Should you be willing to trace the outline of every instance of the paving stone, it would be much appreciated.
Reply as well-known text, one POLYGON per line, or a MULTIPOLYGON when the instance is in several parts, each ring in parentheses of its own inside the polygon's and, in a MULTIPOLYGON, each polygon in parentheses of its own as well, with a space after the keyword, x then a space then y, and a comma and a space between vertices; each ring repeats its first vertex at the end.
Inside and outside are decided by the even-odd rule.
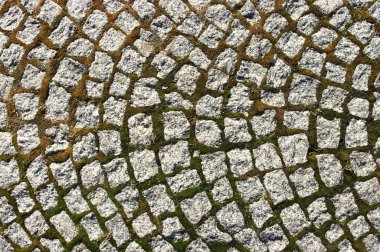
POLYGON ((203 155, 200 156, 201 160, 202 170, 203 174, 208 182, 211 182, 216 180, 217 179, 222 177, 227 174, 227 166, 225 162, 226 156, 224 152, 216 152, 212 153, 203 155))
POLYGON ((114 130, 102 130, 104 131, 99 131, 98 134, 100 144, 99 149, 107 156, 117 155, 121 154, 122 150, 121 146, 120 133, 114 130))
POLYGON ((171 200, 166 192, 166 187, 163 185, 159 185, 151 187, 143 192, 144 197, 148 203, 152 212, 153 215, 157 216, 166 212, 173 212, 175 209, 174 202, 171 200))
POLYGON ((246 113, 249 109, 251 106, 253 102, 249 97, 249 88, 246 86, 240 83, 239 83, 231 89, 231 95, 226 106, 227 109, 233 112, 239 112, 246 113))
POLYGON ((363 241, 368 251, 373 252, 380 249, 380 245, 379 240, 375 235, 370 234, 365 238, 364 237, 363 241))
POLYGON ((256 83, 257 86, 260 86, 261 83, 266 74, 267 71, 268 70, 259 64, 251 62, 245 61, 243 61, 240 66, 240 68, 237 74, 237 80, 243 82, 251 82, 256 83))
POLYGON ((84 33, 92 39, 97 40, 102 32, 108 20, 106 14, 100 10, 94 10, 87 18, 85 24, 84 22, 83 29, 84 33))
POLYGON ((324 89, 322 93, 322 97, 320 103, 320 107, 324 109, 330 109, 339 113, 342 113, 343 111, 342 105, 348 93, 346 90, 336 87, 330 86, 325 89, 324 89))
POLYGON ((341 60, 347 62, 345 63, 351 64, 359 54, 359 47, 353 43, 353 42, 348 39, 344 38, 342 38, 338 43, 335 48, 335 53, 334 51, 335 56, 341 60))
POLYGON ((133 228, 138 236, 141 237, 143 237, 149 234, 156 229, 156 226, 151 222, 150 218, 147 213, 143 213, 143 214, 134 219, 132 223, 133 228))
POLYGON ((53 175, 59 186, 64 187, 62 188, 67 188, 77 183, 77 177, 72 161, 68 158, 65 162, 61 163, 51 163, 50 165, 50 169, 53 175))
POLYGON ((75 188, 70 190, 64 197, 65 202, 68 208, 71 213, 79 214, 90 210, 90 209, 87 203, 83 197, 81 191, 79 190, 81 189, 77 187, 75 188))
POLYGON ((232 31, 230 35, 226 38, 226 43, 229 45, 236 47, 242 44, 245 39, 249 36, 249 32, 244 25, 241 24, 239 20, 235 19, 232 23, 231 25, 232 31))
POLYGON ((219 230, 217 225, 216 218, 210 218, 207 220, 196 230, 198 235, 202 238, 207 242, 212 242, 227 243, 231 241, 232 240, 231 236, 227 233, 223 232, 219 230))
POLYGON ((368 143, 368 134, 365 120, 351 119, 346 129, 345 142, 346 147, 348 148, 352 148, 360 146, 366 146, 368 143))
POLYGON ((283 60, 277 56, 274 64, 268 71, 267 76, 267 80, 266 84, 272 87, 277 88, 282 86, 286 84, 285 83, 290 74, 291 70, 290 66, 283 60))
POLYGON ((348 187, 342 193, 338 194, 331 199, 333 203, 335 208, 336 218, 339 220, 345 220, 346 218, 355 214, 358 212, 358 208, 355 202, 355 200, 351 191, 348 187))
POLYGON ((359 195, 361 199, 365 201, 368 204, 374 204, 380 201, 380 196, 379 191, 380 193, 380 187, 379 183, 376 178, 372 178, 372 179, 362 182, 356 182, 355 187, 355 189, 359 195))
POLYGON ((291 187, 290 188, 288 180, 285 174, 282 170, 276 170, 278 171, 273 171, 266 174, 265 173, 264 180, 264 185, 272 200, 275 205, 282 202, 287 200, 291 200, 294 198, 291 187))
POLYGON ((342 183, 343 183, 343 169, 341 164, 339 160, 332 154, 320 154, 316 156, 317 158, 317 162, 319 170, 319 174, 322 180, 327 187, 334 187, 342 183))
POLYGON ((186 167, 190 165, 190 155, 188 147, 188 143, 184 141, 179 141, 175 144, 167 145, 162 149, 159 152, 159 158, 161 162, 161 166, 165 174, 172 172, 174 168, 179 167, 186 167))
POLYGON ((290 181, 295 185, 297 192, 298 195, 303 198, 311 195, 318 191, 319 187, 318 183, 315 178, 313 169, 309 167, 310 168, 301 168, 297 170, 289 176, 290 181))
POLYGON ((330 2, 325 0, 318 0, 316 1, 315 1, 314 5, 316 5, 320 10, 323 14, 329 14, 331 13, 335 10, 343 5, 343 1, 341 0, 335 0, 330 2))
POLYGON ((110 232, 112 234, 112 238, 116 241, 116 245, 119 246, 123 244, 130 238, 130 234, 120 214, 116 214, 112 219, 108 220, 105 224, 107 228, 110 232))
POLYGON ((231 186, 230 183, 226 177, 223 177, 215 182, 213 187, 211 191, 214 201, 222 203, 232 198, 233 196, 233 191, 231 186))
POLYGON ((181 208, 184 213, 186 217, 191 223, 195 224, 199 222, 203 216, 207 215, 210 210, 211 210, 212 206, 206 193, 202 192, 197 194, 190 198, 184 199, 180 204, 181 208))
POLYGON ((369 228, 370 228, 363 216, 360 216, 348 222, 348 226, 352 235, 353 235, 355 239, 358 239, 361 235, 362 237, 365 233, 369 232, 369 228))
POLYGON ((133 216, 132 215, 133 211, 137 209, 139 201, 139 197, 140 197, 137 189, 127 186, 120 193, 115 196, 115 198, 122 206, 125 213, 129 218, 133 216))
POLYGON ((69 19, 68 17, 63 17, 65 18, 62 18, 59 24, 55 30, 50 34, 49 38, 51 42, 55 45, 60 48, 65 44, 65 42, 71 38, 75 32, 75 26, 74 22, 69 19))
POLYGON ((49 95, 45 103, 46 109, 45 117, 48 119, 53 120, 67 120, 68 118, 69 113, 68 112, 70 95, 64 88, 60 87, 55 83, 49 86, 49 95))
POLYGON ((295 204, 283 209, 280 214, 283 223, 286 228, 290 233, 290 234, 294 236, 301 232, 304 228, 307 228, 310 224, 309 220, 308 222, 306 218, 306 217, 302 211, 302 210, 298 204, 295 204))
POLYGON ((221 30, 226 31, 228 27, 231 16, 231 13, 224 5, 220 4, 216 4, 208 7, 205 13, 205 15, 208 19, 213 21, 221 30))
POLYGON ((316 91, 317 88, 320 83, 315 79, 304 75, 298 74, 293 75, 293 80, 291 84, 291 91, 290 89, 288 100, 291 104, 296 105, 307 105, 314 104, 317 102, 316 91))
POLYGON ((88 133, 90 134, 85 135, 77 142, 73 145, 73 156, 74 160, 79 160, 92 157, 95 156, 98 150, 97 145, 96 147, 95 137, 92 133, 88 133))
POLYGON ((37 210, 30 215, 30 216, 25 219, 25 225, 29 232, 34 236, 40 236, 44 234, 49 228, 42 214, 37 210))
POLYGON ((288 110, 284 112, 284 124, 287 128, 303 130, 308 130, 309 128, 309 123, 310 111, 290 111, 288 110))
POLYGON ((69 0, 66 5, 68 10, 71 14, 71 16, 79 20, 83 19, 86 15, 87 10, 91 7, 92 3, 92 0, 86 0, 82 1, 76 0, 69 0))
POLYGON ((110 97, 108 100, 103 103, 104 110, 103 121, 106 123, 117 125, 117 126, 121 126, 123 122, 126 104, 126 101, 123 99, 115 99, 114 97, 110 97))
POLYGON ((151 116, 150 116, 146 114, 140 113, 133 116, 128 119, 129 133, 131 141, 134 144, 138 144, 149 145, 151 142, 153 135, 153 125, 151 116))
POLYGON ((247 248, 251 251, 262 251, 266 249, 266 247, 264 243, 260 241, 259 237, 258 236, 254 230, 249 228, 245 228, 247 229, 244 229, 235 235, 234 237, 239 243, 243 244, 243 246, 247 248))
POLYGON ((49 155, 60 152, 65 150, 69 147, 68 136, 69 127, 65 124, 60 124, 46 129, 45 132, 46 136, 53 142, 52 144, 46 147, 46 149, 45 154, 49 155))
POLYGON ((172 111, 170 112, 164 113, 163 117, 164 125, 164 132, 165 138, 168 142, 168 140, 177 139, 185 139, 189 137, 190 133, 190 125, 184 113, 179 111, 172 111))
POLYGON ((14 154, 15 153, 15 149, 12 142, 12 134, 8 132, 0 132, 0 137, 1 141, 0 148, 0 153, 1 155, 5 155, 14 154))
POLYGON ((193 241, 187 246, 186 251, 187 252, 194 252, 196 251, 209 252, 210 250, 206 244, 199 238, 193 241))
POLYGON ((196 170, 184 170, 176 175, 167 179, 169 187, 175 194, 193 187, 199 186, 201 183, 201 179, 200 179, 196 170))
POLYGON ((94 213, 90 213, 88 214, 82 218, 80 222, 83 227, 86 231, 90 240, 96 240, 100 238, 103 234, 103 232, 100 228, 99 223, 94 213))
POLYGON ((170 217, 162 221, 163 226, 163 230, 162 232, 163 236, 168 238, 168 239, 176 241, 180 241, 189 240, 189 236, 186 231, 186 230, 183 226, 178 218, 179 217, 170 217))
POLYGON ((324 53, 320 53, 314 50, 315 49, 306 48, 306 49, 302 55, 302 57, 298 64, 300 68, 304 69, 309 70, 315 74, 320 75, 321 71, 323 67, 326 56, 326 54, 324 53))
POLYGON ((103 183, 104 179, 104 175, 102 171, 102 168, 99 162, 100 161, 95 161, 82 167, 80 174, 81 174, 81 179, 82 183, 85 188, 89 188, 103 183))
POLYGON ((3 50, 0 56, 0 60, 8 71, 12 73, 18 66, 23 56, 25 51, 23 47, 17 44, 13 43, 6 48, 4 49, 3 50))
POLYGON ((61 243, 58 239, 52 239, 41 238, 41 244, 45 247, 50 250, 61 251, 65 250, 61 243))
POLYGON ((147 150, 137 151, 130 153, 130 161, 133 168, 134 174, 137 180, 141 182, 145 181, 149 179, 150 179, 156 175, 158 171, 158 167, 156 161, 155 155, 153 151, 145 149, 147 150))
MULTIPOLYGON (((301 32, 307 35, 311 35, 311 34, 314 30, 318 22, 318 19, 316 15, 312 13, 309 13, 299 18, 297 25, 297 29, 301 32)), ((304 2, 305 1, 300 1, 300 3, 304 2)))
POLYGON ((261 93, 261 102, 262 102, 267 105, 274 107, 280 107, 278 108, 285 106, 285 100, 284 93, 280 91, 281 92, 264 91, 264 89, 261 93))
POLYGON ((260 233, 260 236, 264 243, 267 247, 270 252, 275 251, 280 251, 284 249, 289 243, 289 242, 282 229, 278 224, 276 224, 266 229, 260 233))
POLYGON ((197 80, 200 74, 197 70, 197 68, 193 66, 189 65, 185 65, 181 67, 181 68, 176 74, 174 78, 175 78, 176 84, 179 90, 183 92, 188 94, 192 94, 196 88, 197 80))
MULTIPOLYGON (((218 56, 216 59, 215 63, 215 67, 226 72, 230 74, 234 71, 236 62, 237 60, 237 52, 234 50, 230 48, 223 50, 218 56)), ((249 66, 254 66, 249 63, 250 62, 246 62, 244 63, 248 63, 249 66)))
POLYGON ((16 219, 16 216, 14 211, 5 196, 4 196, 0 198, 0 204, 1 202, 0 209, 0 219, 2 223, 7 224, 16 219))
POLYGON ((284 162, 286 166, 292 166, 297 164, 304 163, 307 161, 307 155, 309 146, 309 142, 307 136, 304 134, 295 134, 297 135, 284 136, 279 138, 278 141, 279 146, 281 150, 284 162))
POLYGON ((336 11, 336 13, 331 16, 329 23, 335 27, 341 30, 345 28, 348 25, 352 23, 352 17, 348 8, 344 6, 336 11))
POLYGON ((350 155, 350 161, 351 167, 354 172, 357 176, 367 176, 369 175, 376 170, 376 164, 371 153, 367 152, 353 151, 350 155))
POLYGON ((107 217, 114 213, 117 209, 115 205, 113 203, 108 196, 106 191, 105 190, 101 188, 97 188, 89 194, 86 196, 97 209, 99 213, 102 217, 107 217))
POLYGON ((261 197, 265 194, 265 191, 263 186, 258 177, 251 177, 244 180, 238 181, 237 180, 236 185, 237 189, 244 201, 251 201, 261 197))
POLYGON ((66 59, 62 60, 56 73, 53 78, 53 80, 57 82, 64 87, 67 88, 73 87, 77 85, 79 80, 82 78, 82 74, 83 74, 85 70, 83 65, 78 62, 73 60, 69 58, 64 58, 66 59))
POLYGON ((205 95, 199 99, 196 105, 196 114, 200 116, 215 117, 219 117, 221 114, 222 100, 224 99, 221 97, 214 97, 210 95, 205 95))
POLYGON ((311 249, 317 251, 327 251, 323 244, 322 243, 320 238, 316 236, 312 233, 308 233, 305 235, 299 240, 296 243, 301 250, 301 251, 305 252, 310 250, 311 249))
POLYGON ((253 169, 253 165, 252 156, 251 152, 247 149, 234 149, 226 153, 229 159, 230 165, 230 169, 236 178, 237 177, 241 176, 253 169))
POLYGON ((283 35, 278 41, 276 45, 285 55, 291 58, 294 58, 299 52, 304 44, 305 38, 294 33, 290 32, 288 32, 283 35))
POLYGON ((122 50, 122 56, 117 66, 119 68, 123 71, 130 74, 135 74, 139 75, 141 73, 143 65, 145 62, 145 57, 141 56, 140 54, 130 47, 127 47, 122 50))
POLYGON ((346 72, 345 68, 342 67, 338 65, 328 62, 327 62, 325 66, 326 70, 327 70, 326 74, 326 78, 338 83, 344 83, 345 81, 346 72))
POLYGON ((373 37, 366 47, 365 47, 363 51, 369 58, 373 60, 379 57, 380 55, 378 52, 379 51, 380 43, 380 38, 376 36, 377 37, 373 37))
POLYGON ((58 193, 57 192, 53 184, 50 184, 45 187, 39 189, 36 193, 36 196, 37 202, 38 200, 41 205, 43 210, 48 210, 54 208, 57 204, 58 193))
POLYGON ((21 213, 26 213, 31 211, 35 205, 33 199, 29 196, 30 192, 29 192, 27 184, 24 182, 23 182, 14 187, 14 188, 11 193, 11 194, 15 199, 17 204, 18 210, 21 213))
POLYGON ((357 90, 364 91, 368 91, 368 83, 369 77, 371 74, 371 65, 365 64, 360 64, 358 65, 357 65, 354 72, 352 76, 352 87, 357 90))
POLYGON ((377 135, 377 124, 380 119, 380 76, 376 62, 380 56, 380 36, 377 27, 380 16, 380 0, 286 0, 278 2, 274 0, 163 0, 105 1, 82 0, 55 1, 21 0, 16 3, 0 0, 0 196, 0 251, 134 251, 211 251, 223 249, 229 252, 243 251, 328 251, 380 250, 380 243, 376 232, 380 230, 380 186, 376 173, 380 164, 380 139, 377 135))
POLYGON ((336 224, 332 224, 329 229, 326 233, 326 239, 331 243, 335 241, 341 237, 344 233, 343 229, 338 225, 336 224))
POLYGON ((228 231, 232 233, 235 233, 240 231, 245 226, 244 219, 243 215, 239 209, 236 202, 232 202, 221 208, 216 214, 216 216, 222 226, 228 231))
POLYGON ((101 98, 103 93, 103 85, 104 84, 93 81, 86 81, 86 87, 87 95, 92 98, 101 98))
POLYGON ((101 52, 96 52, 95 54, 95 58, 91 65, 89 69, 89 76, 95 78, 99 79, 101 81, 105 81, 109 79, 113 70, 113 65, 112 58, 105 53, 101 52))
POLYGON ((0 26, 3 30, 10 31, 16 29, 22 20, 24 15, 23 14, 21 9, 17 6, 12 6, 12 7, 8 9, 8 11, 4 13, 2 17, 0 19, 0 26))
POLYGON ((219 43, 222 39, 224 36, 223 32, 222 32, 215 27, 214 25, 210 24, 207 28, 207 29, 203 31, 199 38, 199 41, 207 46, 207 47, 212 48, 217 48, 219 43))
POLYGON ((59 212, 61 213, 55 215, 50 218, 50 221, 64 239, 67 242, 71 241, 77 234, 78 232, 77 228, 72 220, 65 211, 59 212))
POLYGON ((170 57, 166 55, 162 52, 155 56, 152 62, 152 64, 157 70, 158 71, 157 76, 159 78, 165 78, 173 69, 176 65, 176 61, 174 60, 170 57))
POLYGON ((4 235, 10 239, 13 242, 22 248, 25 248, 31 245, 32 243, 28 235, 25 231, 21 226, 21 225, 15 222, 14 222, 4 230, 4 235))
POLYGON ((200 68, 206 70, 210 64, 211 62, 209 58, 207 56, 201 49, 197 48, 195 48, 189 55, 189 60, 199 67, 200 68))
POLYGON ((251 122, 252 128, 257 138, 265 137, 271 134, 275 131, 277 124, 276 115, 276 111, 274 110, 266 110, 260 115, 253 116, 251 122))
POLYGON ((340 136, 340 119, 335 118, 331 120, 326 119, 323 117, 318 116, 317 119, 317 137, 318 147, 321 148, 337 148, 339 144, 340 136))
POLYGON ((40 11, 37 17, 43 20, 51 25, 52 23, 60 13, 61 13, 62 9, 58 4, 51 0, 48 0, 41 6, 40 11))
POLYGON ((40 31, 41 26, 38 20, 28 17, 23 26, 23 30, 18 33, 17 38, 21 41, 26 44, 31 44, 37 36, 40 31))
POLYGON ((153 252, 166 251, 175 251, 173 247, 169 242, 164 239, 159 235, 157 236, 152 238, 151 242, 150 243, 153 252))
POLYGON ((373 24, 369 23, 365 21, 360 21, 362 22, 355 22, 348 30, 349 32, 355 36, 358 40, 364 44, 367 44, 372 37, 374 33, 374 29, 373 24))
POLYGON ((142 250, 144 249, 137 243, 133 241, 134 242, 129 243, 129 244, 126 249, 125 251, 128 252, 143 252, 146 250, 142 250))
POLYGON ((272 209, 267 200, 266 200, 262 198, 256 202, 252 203, 249 207, 249 210, 252 218, 255 224, 258 228, 262 228, 265 222, 273 216, 273 212, 272 209))
MULTIPOLYGON (((139 81, 135 83, 131 98, 131 106, 134 107, 147 107, 156 105, 160 103, 161 102, 159 98, 159 96, 155 88, 157 84, 157 79, 153 78, 144 78, 139 80, 139 81)), ((125 108, 125 103, 123 105, 125 108)))
POLYGON ((253 35, 248 46, 246 48, 246 54, 249 56, 255 58, 253 59, 261 58, 268 54, 272 46, 271 42, 267 39, 258 37, 259 36, 253 35))

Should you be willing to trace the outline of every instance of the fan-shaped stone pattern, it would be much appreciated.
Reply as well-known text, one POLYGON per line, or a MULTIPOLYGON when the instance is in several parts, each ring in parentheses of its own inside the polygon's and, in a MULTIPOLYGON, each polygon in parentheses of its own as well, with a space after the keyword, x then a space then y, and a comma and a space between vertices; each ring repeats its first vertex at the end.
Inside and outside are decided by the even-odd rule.
POLYGON ((229 251, 380 251, 380 152, 380 0, 67 0, 30 0, 10 1, 0 0, 0 251, 229 251))

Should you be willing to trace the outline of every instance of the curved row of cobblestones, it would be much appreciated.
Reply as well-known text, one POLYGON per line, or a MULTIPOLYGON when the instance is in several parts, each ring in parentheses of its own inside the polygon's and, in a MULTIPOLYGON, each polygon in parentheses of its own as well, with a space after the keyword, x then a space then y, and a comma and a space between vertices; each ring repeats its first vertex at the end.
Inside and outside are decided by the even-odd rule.
POLYGON ((380 0, 28 0, 0 0, 0 251, 158 251, 260 251, 380 251, 380 123, 380 0))

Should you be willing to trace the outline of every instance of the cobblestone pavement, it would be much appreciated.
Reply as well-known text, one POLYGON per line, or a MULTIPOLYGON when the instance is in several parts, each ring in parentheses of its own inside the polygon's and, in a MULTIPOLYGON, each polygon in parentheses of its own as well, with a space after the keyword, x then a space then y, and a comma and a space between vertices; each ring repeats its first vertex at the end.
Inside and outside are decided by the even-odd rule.
POLYGON ((158 251, 229 251, 345 251, 380 252, 380 0, 66 0, 0 0, 0 251, 158 251))

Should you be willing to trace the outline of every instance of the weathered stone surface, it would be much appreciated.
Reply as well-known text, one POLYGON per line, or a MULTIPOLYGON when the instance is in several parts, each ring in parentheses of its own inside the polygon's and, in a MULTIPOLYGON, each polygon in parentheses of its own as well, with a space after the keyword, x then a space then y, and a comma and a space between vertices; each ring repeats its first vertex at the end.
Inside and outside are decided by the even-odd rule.
POLYGON ((380 119, 380 73, 377 65, 380 55, 380 0, 226 0, 222 1, 200 0, 66 0, 26 0, 0 1, 0 251, 124 251, 129 252, 194 251, 289 251, 379 251, 380 209, 380 186, 378 175, 380 160, 379 124, 380 119))

